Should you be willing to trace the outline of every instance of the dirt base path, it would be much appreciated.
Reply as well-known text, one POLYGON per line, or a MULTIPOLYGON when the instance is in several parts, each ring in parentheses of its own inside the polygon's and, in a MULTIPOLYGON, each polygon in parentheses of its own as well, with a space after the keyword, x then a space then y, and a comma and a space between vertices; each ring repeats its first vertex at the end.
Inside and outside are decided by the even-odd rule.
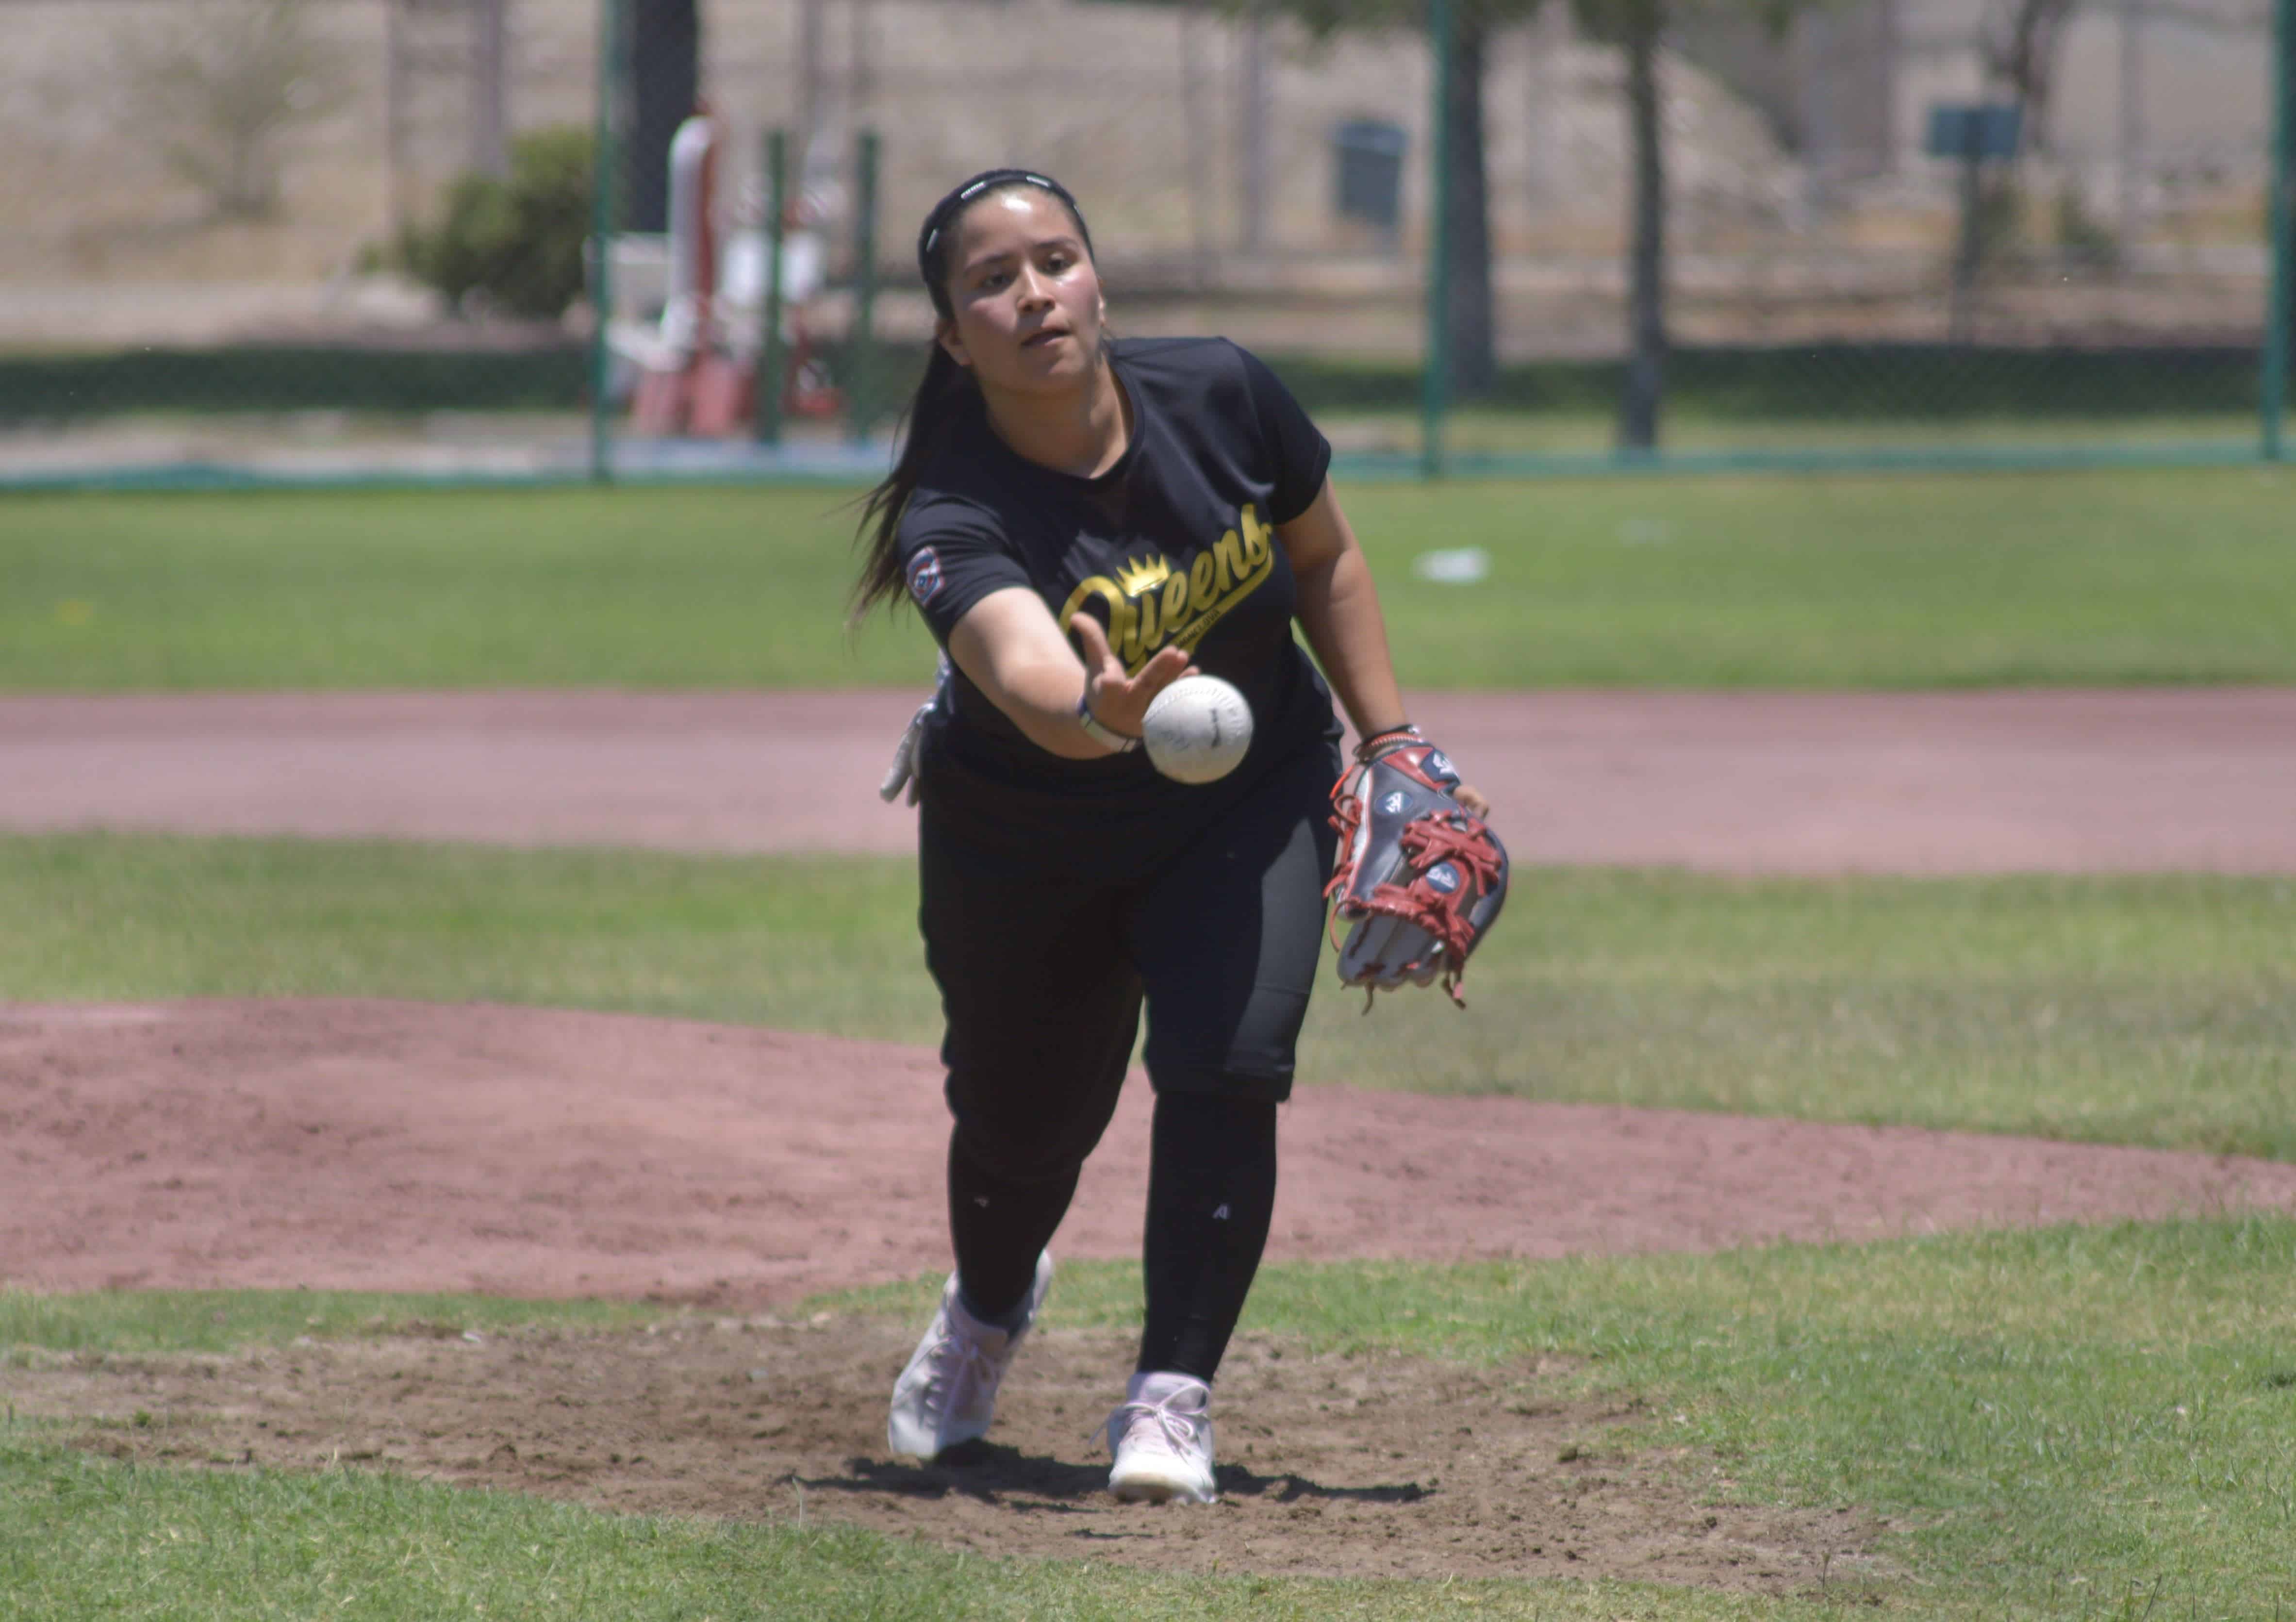
MULTIPOLYGON (((2296 872, 2296 688, 1874 694, 1576 692, 1422 696, 1416 715, 1493 798, 1512 855, 1529 863, 1680 864, 1726 871, 1913 872, 2163 869, 2296 872)), ((687 849, 906 851, 914 848, 913 814, 879 803, 874 792, 916 692, 809 693, 543 692, 0 699, 0 829, 113 828, 561 843, 626 843, 687 849)))

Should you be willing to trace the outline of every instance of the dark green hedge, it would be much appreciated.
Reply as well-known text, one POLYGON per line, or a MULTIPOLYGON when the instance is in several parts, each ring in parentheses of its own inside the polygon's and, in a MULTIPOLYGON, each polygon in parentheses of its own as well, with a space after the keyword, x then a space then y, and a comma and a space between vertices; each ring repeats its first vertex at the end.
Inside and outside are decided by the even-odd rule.
MULTIPOLYGON (((2012 415, 2066 419, 2256 409, 2259 386, 2259 354, 2256 348, 2221 347, 2034 349, 1930 345, 1834 345, 1685 348, 1671 353, 1666 372, 1668 407, 1683 414, 1773 420, 1944 420, 2012 415)), ((1421 375, 1408 363, 1375 363, 1270 353, 1265 356, 1310 412, 1416 412, 1421 403, 1421 375)), ((1507 366, 1490 393, 1462 405, 1515 411, 1610 411, 1620 397, 1625 363, 1614 360, 1558 360, 1507 366)), ((922 370, 922 353, 905 348, 881 356, 882 397, 904 405, 922 370)))
MULTIPOLYGON (((1677 349, 1669 360, 1668 406, 1681 414, 1776 420, 1945 419, 2013 414, 2069 418, 2254 409, 2259 388, 2259 352, 2234 347, 2033 350, 1912 344, 1677 349)), ((443 410, 578 409, 587 397, 587 356, 578 343, 521 349, 438 351, 282 346, 137 350, 100 355, 0 356, 0 422, 60 420, 130 412, 333 409, 384 413, 443 410)), ((1409 364, 1349 362, 1308 356, 1269 355, 1272 363, 1311 412, 1416 411, 1421 397, 1418 373, 1409 364)), ((1621 362, 1546 361, 1505 368, 1496 389, 1475 404, 1508 410, 1609 410, 1620 394, 1621 362)), ((866 377, 882 420, 904 405, 922 369, 922 345, 877 346, 866 377)))
MULTIPOLYGON (((1676 411, 1705 415, 1793 420, 1950 418, 2021 414, 2053 417, 2120 416, 2161 412, 2253 410, 2259 386, 2259 351, 2229 347, 2088 349, 2021 349, 1933 345, 1826 345, 1767 348, 1682 348, 1669 356, 1667 402, 1676 411)), ((1419 376, 1408 367, 1364 365, 1307 356, 1269 358, 1310 410, 1416 411, 1420 401, 1419 376)), ((1622 361, 1547 361, 1504 368, 1495 389, 1472 404, 1506 410, 1609 410, 1620 396, 1622 361)))
POLYGON ((185 411, 215 412, 332 409, 390 413, 446 410, 566 409, 578 407, 587 397, 588 358, 578 344, 511 350, 408 350, 309 346, 248 346, 199 349, 146 348, 101 355, 0 356, 0 422, 63 420, 134 412, 185 411))

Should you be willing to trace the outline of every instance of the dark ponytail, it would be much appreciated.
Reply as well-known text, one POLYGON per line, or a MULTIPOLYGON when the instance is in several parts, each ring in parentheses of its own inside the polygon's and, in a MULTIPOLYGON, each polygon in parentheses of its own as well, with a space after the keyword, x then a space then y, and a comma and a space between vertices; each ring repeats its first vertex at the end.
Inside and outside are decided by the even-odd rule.
MULTIPOLYGON (((898 602, 906 586, 898 548, 898 534, 902 517, 928 463, 966 406, 979 398, 972 375, 949 355, 936 337, 931 347, 925 373, 906 414, 902 452, 890 473, 866 496, 856 539, 866 545, 864 563, 853 594, 849 621, 857 624, 877 604, 898 602)), ((972 203, 991 193, 1018 185, 1037 187, 1058 198, 1074 221, 1087 255, 1093 253, 1089 230, 1073 197, 1057 181, 1035 171, 1001 168, 976 175, 945 195, 930 211, 919 233, 917 253, 920 274, 941 323, 954 320, 954 304, 947 287, 948 252, 958 220, 972 203)))
POLYGON ((936 340, 931 345, 924 375, 906 413, 902 452, 888 477, 871 491, 863 508, 857 539, 865 537, 865 557, 853 594, 849 619, 857 625, 876 605, 898 602, 906 587, 897 540, 901 518, 926 466, 955 422, 966 396, 977 393, 971 374, 936 340))

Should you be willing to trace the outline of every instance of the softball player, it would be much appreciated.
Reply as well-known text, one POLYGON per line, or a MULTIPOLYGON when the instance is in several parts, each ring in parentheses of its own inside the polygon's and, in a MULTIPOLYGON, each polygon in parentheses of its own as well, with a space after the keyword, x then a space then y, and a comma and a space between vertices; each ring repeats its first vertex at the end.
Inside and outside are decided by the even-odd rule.
POLYGON ((1366 740, 1407 726, 1369 572, 1326 479, 1330 446, 1267 367, 1226 340, 1112 339, 1085 220, 1068 191, 1041 174, 1000 168, 972 177, 934 206, 919 233, 918 265, 939 319, 899 463, 867 504, 856 615, 907 594, 944 650, 944 679, 909 754, 920 809, 921 930, 945 1009, 949 1207, 956 1267, 893 1396, 887 1438, 896 1454, 928 1459, 988 1431, 1001 1376, 1045 1301, 1053 1266, 1046 1249, 1113 1110, 1146 1006, 1145 1064, 1156 1095, 1144 1248, 1146 1319, 1135 1373, 1107 1425, 1111 1490, 1123 1500, 1210 1502, 1215 1495, 1209 1391, 1264 1249, 1276 1185, 1276 1105, 1287 1096, 1320 938, 1332 849, 1326 795, 1341 766, 1333 690, 1366 740), (1220 782, 1191 787, 1159 776, 1137 745, 1148 700, 1181 675, 1201 668, 1238 686, 1256 719, 1250 753, 1220 782), (1324 675, 1292 639, 1296 619, 1324 675))

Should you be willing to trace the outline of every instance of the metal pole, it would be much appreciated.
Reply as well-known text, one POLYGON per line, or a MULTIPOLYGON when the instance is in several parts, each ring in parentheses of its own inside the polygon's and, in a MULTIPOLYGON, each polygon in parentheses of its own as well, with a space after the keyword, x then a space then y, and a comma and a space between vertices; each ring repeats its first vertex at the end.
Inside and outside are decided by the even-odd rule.
POLYGON ((1836 136, 1832 119, 1831 83, 1827 71, 1834 46, 1825 14, 1817 11, 1802 12, 1793 38, 1797 50, 1798 102, 1802 119, 1802 147, 1805 166, 1804 201, 1814 216, 1829 212, 1833 201, 1830 165, 1835 156, 1836 136))
POLYGON ((589 475, 595 483, 611 481, 609 389, 611 371, 608 331, 613 310, 612 258, 617 217, 615 177, 621 160, 619 135, 619 90, 627 71, 622 0, 602 0, 594 134, 594 165, 591 239, 594 261, 592 292, 594 315, 589 359, 591 398, 589 475))
POLYGON ((1899 62, 1903 54, 1904 33, 1899 0, 1878 0, 1878 73, 1880 173, 1894 176, 1899 169, 1898 117, 1899 62))
POLYGON ((2138 233, 2137 180, 2142 143, 2141 34, 2143 0, 2120 0, 2120 13, 2117 152, 2117 226, 2120 240, 2122 266, 2126 266, 2138 233))
POLYGON ((384 140, 388 241, 395 246, 403 242, 410 217, 406 141, 407 72, 404 0, 387 0, 384 14, 385 27, 384 140))
POLYGON ((508 63, 506 12, 508 0, 478 0, 472 19, 474 37, 472 55, 471 157, 472 169, 498 177, 508 176, 507 98, 508 63))
POLYGON ((1181 80, 1182 116, 1185 131, 1186 167, 1191 244, 1189 285, 1201 289, 1208 282, 1211 250, 1210 213, 1210 120, 1200 106, 1202 74, 1200 45, 1201 0, 1182 0, 1177 19, 1181 80))
POLYGON ((1422 406, 1422 473, 1426 479, 1440 478, 1444 468, 1443 421, 1447 400, 1450 340, 1448 311, 1451 205, 1450 105, 1453 71, 1453 34, 1450 0, 1430 0, 1428 12, 1432 78, 1431 200, 1427 256, 1426 315, 1427 332, 1422 406))
POLYGON ((788 175, 788 136, 784 130, 776 127, 767 133, 765 153, 767 192, 764 222, 765 282, 755 397, 754 433, 758 443, 777 444, 781 438, 785 361, 782 340, 783 292, 783 263, 788 175))
POLYGON ((849 0, 849 68, 848 98, 851 119, 857 123, 865 121, 871 114, 873 92, 873 37, 868 0, 849 0))
POLYGON ((2271 288, 2261 372, 2261 454, 2267 461, 2279 461, 2283 455, 2283 430, 2288 405, 2292 327, 2296 327, 2296 0, 2278 0, 2276 7, 2274 68, 2275 137, 2270 178, 2271 288))
POLYGON ((824 29, 823 0, 800 0, 799 10, 799 37, 797 58, 799 82, 798 106, 798 134, 801 156, 811 154, 821 118, 822 82, 824 75, 824 29))
POLYGON ((867 440, 875 413, 876 355, 874 351, 873 315, 876 290, 876 235, 880 144, 878 131, 867 128, 858 132, 857 159, 855 272, 855 313, 847 340, 848 364, 850 375, 849 438, 857 444, 867 440))
POLYGON ((1979 108, 1973 105, 1964 111, 1960 199, 1960 236, 1954 268, 1949 323, 1951 342, 1964 344, 1972 341, 1974 327, 1974 289, 1982 251, 1980 233, 1982 129, 1979 108))
POLYGON ((1241 155, 1239 194, 1242 217, 1239 242, 1242 253, 1249 258, 1265 252, 1267 243, 1267 216, 1270 199, 1269 75, 1267 0, 1249 0, 1246 9, 1240 62, 1239 113, 1241 155))

